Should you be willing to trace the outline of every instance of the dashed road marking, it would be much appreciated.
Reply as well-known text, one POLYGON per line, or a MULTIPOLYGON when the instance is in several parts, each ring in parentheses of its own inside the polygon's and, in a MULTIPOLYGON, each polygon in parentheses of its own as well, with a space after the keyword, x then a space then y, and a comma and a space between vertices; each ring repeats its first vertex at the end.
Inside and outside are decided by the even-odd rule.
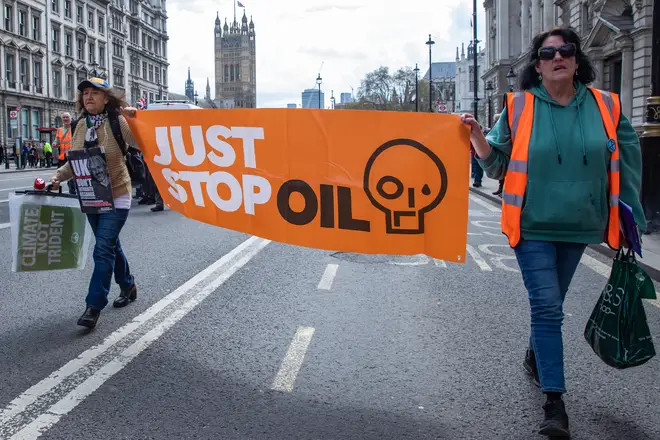
POLYGON ((473 195, 470 195, 469 197, 471 201, 472 201, 487 209, 492 212, 501 212, 501 209, 490 203, 485 201, 478 197, 473 195))
POLYGON ((328 264, 320 280, 317 288, 321 290, 330 290, 332 286, 333 282, 338 270, 338 264, 328 264))
POLYGON ((492 247, 502 247, 506 249, 510 249, 510 246, 507 244, 483 244, 478 246, 479 250, 490 256, 490 259, 496 267, 506 271, 519 273, 520 272, 517 268, 509 266, 501 260, 512 260, 517 261, 515 255, 504 254, 502 253, 496 252, 490 249, 492 247))
POLYGON ((472 246, 468 244, 466 248, 467 251, 482 271, 492 271, 492 269, 488 264, 472 246))
POLYGON ((308 347, 314 333, 315 329, 310 327, 301 327, 298 328, 283 360, 271 387, 274 390, 286 392, 292 392, 296 378, 301 367, 308 347))

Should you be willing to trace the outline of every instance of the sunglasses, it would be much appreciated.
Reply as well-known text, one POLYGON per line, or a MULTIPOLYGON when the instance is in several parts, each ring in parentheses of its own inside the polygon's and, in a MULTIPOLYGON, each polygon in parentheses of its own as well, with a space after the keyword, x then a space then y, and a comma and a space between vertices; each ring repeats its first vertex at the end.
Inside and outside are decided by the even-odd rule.
POLYGON ((569 58, 575 56, 577 52, 577 46, 573 43, 568 43, 563 45, 558 48, 552 46, 544 47, 539 48, 538 55, 541 60, 550 60, 554 59, 557 52, 558 52, 562 58, 569 58))

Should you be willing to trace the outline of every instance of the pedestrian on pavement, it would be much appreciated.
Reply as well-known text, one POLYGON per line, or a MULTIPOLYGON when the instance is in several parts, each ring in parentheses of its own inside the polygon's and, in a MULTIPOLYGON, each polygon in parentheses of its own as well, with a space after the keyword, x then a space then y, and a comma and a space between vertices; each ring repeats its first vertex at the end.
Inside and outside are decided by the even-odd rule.
MULTIPOLYGON (((116 307, 123 307, 136 299, 137 291, 136 284, 120 242, 119 234, 128 217, 132 196, 131 179, 127 169, 123 153, 112 132, 110 119, 117 118, 124 140, 131 145, 136 144, 124 116, 134 116, 136 109, 132 107, 127 107, 122 94, 117 90, 110 87, 107 81, 99 78, 91 78, 78 84, 77 109, 82 116, 79 122, 87 122, 77 126, 71 140, 71 150, 78 150, 100 146, 104 146, 115 206, 114 212, 86 215, 96 239, 93 253, 94 267, 86 299, 87 308, 78 321, 78 325, 90 328, 95 327, 101 311, 106 307, 113 274, 121 290, 119 297, 112 303, 116 307)), ((62 182, 71 179, 73 175, 69 161, 64 166, 60 167, 51 180, 55 189, 62 182)))
POLYGON ((523 366, 547 397, 543 406, 545 417, 538 433, 549 436, 569 437, 569 422, 562 396, 565 392, 562 328, 564 299, 574 274, 587 245, 605 242, 614 250, 626 245, 620 233, 618 209, 619 199, 632 207, 635 220, 643 232, 647 228, 639 197, 641 180, 641 155, 639 138, 622 110, 619 95, 586 86, 595 80, 596 74, 588 58, 582 50, 579 36, 570 28, 556 28, 536 36, 532 42, 529 62, 521 74, 521 92, 507 94, 501 117, 487 137, 483 136, 478 123, 470 114, 463 115, 464 122, 470 126, 471 140, 477 154, 477 159, 490 178, 504 179, 502 229, 515 253, 528 294, 531 318, 531 334, 523 366))
POLYGON ((52 158, 53 152, 51 144, 47 141, 46 140, 43 146, 43 150, 45 158, 46 168, 50 168, 52 164, 52 158))
MULTIPOLYGON (((497 190, 491 194, 496 195, 497 195, 501 197, 503 190, 504 182, 504 178, 499 179, 499 185, 497 190)), ((493 120, 495 125, 496 124, 502 114, 498 113, 496 115, 495 113, 493 120)))
MULTIPOLYGON (((58 155, 58 167, 62 167, 67 161, 67 154, 71 147, 71 141, 72 135, 71 124, 72 120, 69 112, 65 112, 61 114, 63 126, 58 128, 56 132, 56 136, 55 145, 59 152, 58 155)), ((72 178, 67 182, 69 193, 72 194, 76 194, 76 188, 72 178)))

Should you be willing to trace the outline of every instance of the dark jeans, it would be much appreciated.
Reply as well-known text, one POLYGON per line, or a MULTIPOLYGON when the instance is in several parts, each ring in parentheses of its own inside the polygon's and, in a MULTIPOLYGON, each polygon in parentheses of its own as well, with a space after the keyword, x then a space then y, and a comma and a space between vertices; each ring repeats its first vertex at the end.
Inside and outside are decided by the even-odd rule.
POLYGON ((562 328, 563 318, 563 303, 569 286, 586 247, 585 244, 558 242, 534 241, 521 240, 514 249, 528 294, 531 314, 531 331, 529 348, 535 352, 542 392, 565 392, 562 328))
POLYGON ((108 303, 107 297, 109 292, 113 273, 116 282, 122 290, 128 290, 134 285, 134 279, 130 272, 129 264, 122 250, 119 238, 119 234, 128 216, 129 210, 123 209, 118 209, 111 213, 97 214, 88 214, 87 216, 96 240, 93 252, 94 268, 86 300, 87 305, 102 310, 108 303))
POLYGON ((472 177, 474 178, 474 182, 482 182, 484 172, 474 156, 473 155, 471 159, 472 177))

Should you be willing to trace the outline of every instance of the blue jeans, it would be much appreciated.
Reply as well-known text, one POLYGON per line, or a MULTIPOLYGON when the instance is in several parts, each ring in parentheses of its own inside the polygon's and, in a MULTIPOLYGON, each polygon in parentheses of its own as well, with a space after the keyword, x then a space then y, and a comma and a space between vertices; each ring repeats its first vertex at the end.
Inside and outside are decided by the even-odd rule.
POLYGON ((484 172, 474 156, 473 155, 471 159, 472 177, 473 177, 475 182, 481 182, 483 178, 484 172))
POLYGON ((128 217, 129 209, 118 209, 111 213, 97 214, 88 214, 87 216, 96 240, 93 252, 94 268, 86 300, 87 305, 102 310, 108 303, 107 297, 110 289, 113 272, 116 282, 122 290, 128 290, 134 285, 134 279, 130 272, 128 262, 122 250, 119 238, 119 234, 128 217))
POLYGON ((531 323, 530 348, 535 354, 541 388, 544 393, 553 392, 566 393, 564 374, 562 329, 563 317, 563 303, 571 281, 587 245, 585 244, 562 242, 534 241, 521 240, 514 249, 528 294, 531 314, 531 323))

